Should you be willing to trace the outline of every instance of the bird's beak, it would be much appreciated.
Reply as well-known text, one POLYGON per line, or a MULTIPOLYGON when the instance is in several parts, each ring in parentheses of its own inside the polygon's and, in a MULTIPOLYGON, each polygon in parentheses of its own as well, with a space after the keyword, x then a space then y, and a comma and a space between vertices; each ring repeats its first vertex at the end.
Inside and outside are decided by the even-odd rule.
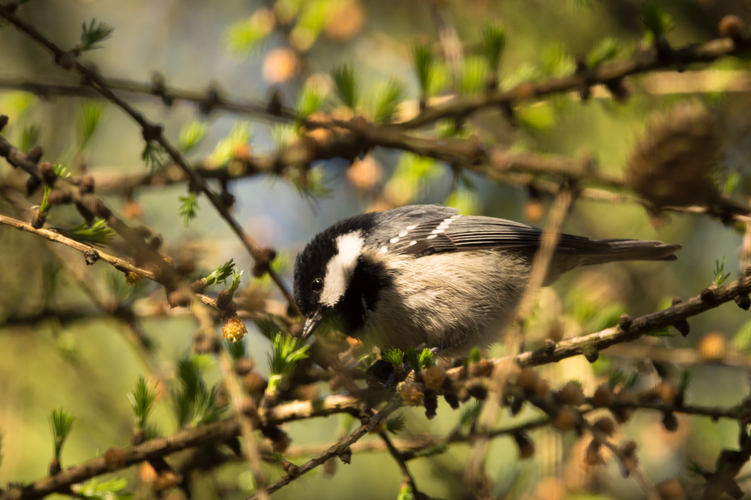
POLYGON ((307 339, 311 335, 312 335, 319 324, 322 318, 322 314, 320 308, 307 317, 304 324, 302 332, 302 339, 307 339))

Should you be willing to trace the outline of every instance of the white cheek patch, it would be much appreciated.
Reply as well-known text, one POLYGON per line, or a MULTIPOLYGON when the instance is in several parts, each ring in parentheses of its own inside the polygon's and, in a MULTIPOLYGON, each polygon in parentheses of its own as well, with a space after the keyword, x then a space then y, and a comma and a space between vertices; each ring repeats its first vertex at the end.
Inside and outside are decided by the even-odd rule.
POLYGON ((336 245, 339 252, 328 262, 324 279, 324 286, 320 298, 320 303, 327 306, 332 307, 337 304, 345 292, 350 278, 357 264, 358 259, 362 252, 364 241, 359 231, 342 235, 336 238, 336 245))

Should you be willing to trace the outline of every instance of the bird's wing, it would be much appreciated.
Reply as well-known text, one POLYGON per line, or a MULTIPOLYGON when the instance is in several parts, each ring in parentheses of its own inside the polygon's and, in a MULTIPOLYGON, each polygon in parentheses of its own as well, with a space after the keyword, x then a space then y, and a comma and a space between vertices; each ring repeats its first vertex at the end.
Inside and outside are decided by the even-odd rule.
MULTIPOLYGON (((515 222, 497 218, 474 216, 461 216, 455 213, 442 213, 428 220, 423 219, 418 223, 407 226, 399 233, 386 237, 382 236, 379 243, 380 251, 399 254, 424 255, 441 252, 462 251, 486 248, 519 248, 538 249, 543 230, 515 222)), ((573 251, 597 253, 606 250, 608 246, 606 242, 591 240, 584 237, 562 234, 557 248, 559 252, 573 251)))

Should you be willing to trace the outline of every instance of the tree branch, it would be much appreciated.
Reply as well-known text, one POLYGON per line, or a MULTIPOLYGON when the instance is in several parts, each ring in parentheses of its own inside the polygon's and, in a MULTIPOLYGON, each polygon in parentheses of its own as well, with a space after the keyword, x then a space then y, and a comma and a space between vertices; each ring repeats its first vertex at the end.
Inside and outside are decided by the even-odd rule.
POLYGON ((410 129, 421 127, 444 118, 465 117, 485 108, 496 108, 503 104, 516 104, 520 102, 533 100, 552 94, 573 91, 584 85, 589 87, 620 80, 628 76, 670 67, 679 62, 683 65, 711 62, 726 56, 738 54, 748 49, 751 45, 748 39, 744 39, 740 45, 730 38, 719 38, 700 44, 691 44, 675 50, 672 58, 668 59, 662 58, 653 50, 638 52, 628 59, 604 64, 594 69, 537 83, 523 83, 508 91, 496 91, 472 97, 455 98, 446 103, 429 108, 416 117, 401 124, 402 127, 410 129))

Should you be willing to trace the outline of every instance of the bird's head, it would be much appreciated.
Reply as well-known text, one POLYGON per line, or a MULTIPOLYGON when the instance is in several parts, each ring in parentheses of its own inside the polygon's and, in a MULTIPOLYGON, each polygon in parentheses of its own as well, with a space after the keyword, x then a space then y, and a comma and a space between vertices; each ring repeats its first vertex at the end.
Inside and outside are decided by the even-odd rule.
POLYGON ((314 237, 296 259, 294 275, 294 296, 299 309, 306 319, 302 334, 303 339, 309 337, 323 320, 333 317, 338 313, 347 317, 347 303, 352 300, 351 282, 361 260, 365 245, 365 227, 358 227, 351 224, 343 225, 337 224, 314 237))

